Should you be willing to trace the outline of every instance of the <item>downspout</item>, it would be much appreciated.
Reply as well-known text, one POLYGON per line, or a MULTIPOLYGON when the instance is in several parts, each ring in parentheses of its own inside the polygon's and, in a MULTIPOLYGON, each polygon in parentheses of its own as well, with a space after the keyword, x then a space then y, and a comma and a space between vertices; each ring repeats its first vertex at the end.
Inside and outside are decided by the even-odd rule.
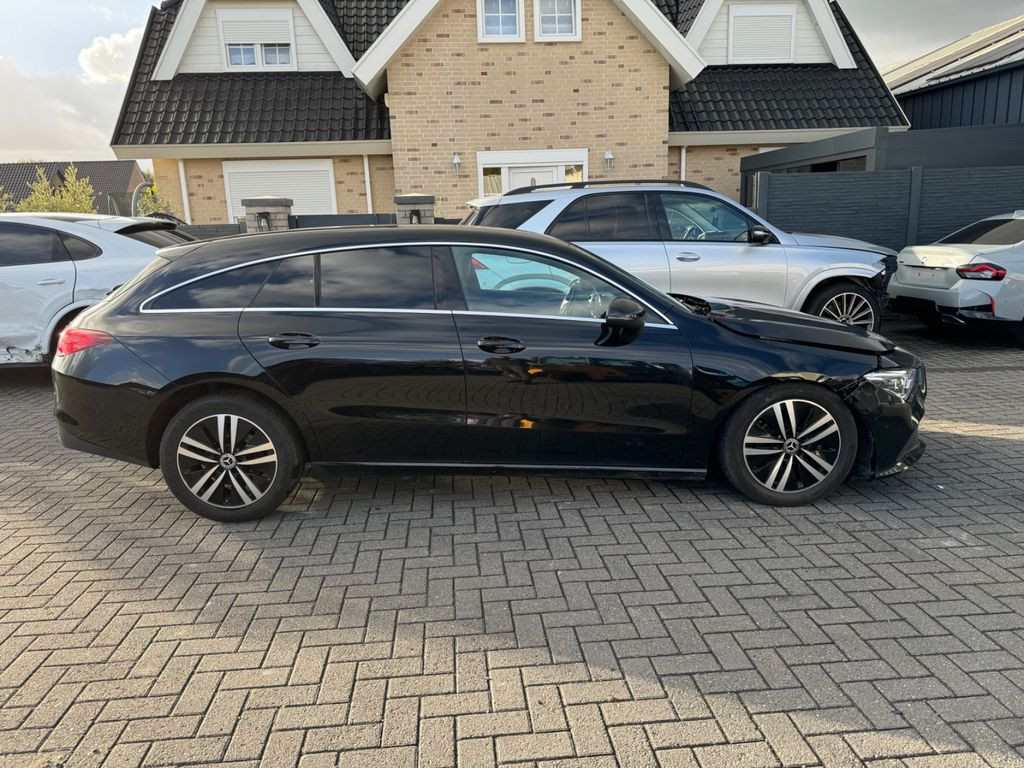
POLYGON ((184 160, 177 160, 179 176, 180 189, 182 200, 183 209, 182 213, 187 224, 191 224, 192 220, 186 178, 184 160))
POLYGON ((363 161, 364 177, 365 191, 367 207, 367 214, 374 214, 372 199, 372 193, 369 162, 367 154, 363 154, 362 157, 363 161))

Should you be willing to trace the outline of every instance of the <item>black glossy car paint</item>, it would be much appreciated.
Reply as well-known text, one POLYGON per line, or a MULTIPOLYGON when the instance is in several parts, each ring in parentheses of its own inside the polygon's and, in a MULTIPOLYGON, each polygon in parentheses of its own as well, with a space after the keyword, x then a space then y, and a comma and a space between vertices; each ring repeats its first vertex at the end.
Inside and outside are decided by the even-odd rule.
POLYGON ((545 237, 505 229, 438 227, 306 230, 233 238, 169 249, 140 277, 80 317, 75 325, 108 332, 117 340, 55 361, 58 421, 63 439, 73 446, 155 466, 160 432, 176 408, 207 391, 235 388, 262 395, 290 417, 313 464, 377 464, 607 469, 699 472, 706 469, 716 435, 733 407, 749 394, 777 381, 803 381, 832 389, 849 403, 867 440, 857 467, 860 474, 885 473, 914 450, 924 393, 908 404, 862 380, 864 375, 881 367, 920 366, 916 358, 865 332, 808 316, 761 307, 719 306, 710 312, 694 311, 580 249, 545 237), (185 282, 244 264, 289 255, 395 243, 430 247, 437 302, 434 309, 415 312, 278 311, 242 310, 153 313, 139 311, 150 298, 185 282), (639 331, 616 330, 601 322, 467 312, 447 245, 476 244, 544 253, 573 263, 624 288, 648 305, 647 325, 639 331), (319 342, 311 347, 282 348, 269 342, 281 334, 308 334, 319 342), (492 338, 518 341, 524 348, 504 348, 492 338))

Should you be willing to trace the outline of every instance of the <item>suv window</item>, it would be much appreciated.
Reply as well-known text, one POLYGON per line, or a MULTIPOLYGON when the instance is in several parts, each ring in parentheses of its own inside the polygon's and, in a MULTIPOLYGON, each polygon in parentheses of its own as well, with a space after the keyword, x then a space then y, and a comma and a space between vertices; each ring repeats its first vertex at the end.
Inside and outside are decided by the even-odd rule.
POLYGON ((944 244, 1013 245, 1024 241, 1024 219, 997 219, 983 221, 972 224, 939 241, 944 244))
POLYGON ((8 266, 41 264, 59 261, 67 261, 69 257, 60 239, 54 231, 40 227, 13 223, 0 223, 0 267, 8 266))
POLYGON ((570 242, 601 241, 648 241, 661 239, 649 215, 644 191, 643 192, 607 193, 589 195, 576 200, 563 211, 548 230, 548 234, 570 242))
POLYGON ((90 259, 98 256, 103 252, 97 246, 78 237, 61 232, 59 236, 72 260, 78 261, 90 259))
POLYGON ((660 203, 659 207, 664 214, 670 241, 682 241, 749 242, 750 219, 733 207, 712 197, 687 193, 657 193, 660 203))
POLYGON ((320 306, 338 308, 432 309, 435 307, 430 248, 394 247, 324 253, 320 257, 320 306))
POLYGON ((157 310, 222 309, 238 309, 248 307, 270 273, 276 265, 272 262, 267 262, 220 273, 188 284, 161 296, 150 302, 147 308, 157 310))
POLYGON ((548 205, 550 201, 544 200, 533 200, 527 202, 496 205, 482 208, 471 223, 477 226, 484 226, 513 229, 518 228, 548 205))
POLYGON ((612 300, 626 296, 623 292, 590 273, 560 261, 535 254, 470 246, 454 246, 452 250, 469 311, 526 314, 543 316, 602 317, 612 300))

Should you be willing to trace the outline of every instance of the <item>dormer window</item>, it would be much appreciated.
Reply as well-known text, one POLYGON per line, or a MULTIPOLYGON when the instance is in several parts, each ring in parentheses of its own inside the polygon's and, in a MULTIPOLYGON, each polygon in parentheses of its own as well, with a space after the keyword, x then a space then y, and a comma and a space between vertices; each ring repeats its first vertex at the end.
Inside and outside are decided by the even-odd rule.
POLYGON ((793 63, 795 56, 796 26, 797 11, 795 5, 750 5, 734 4, 729 7, 728 64, 756 64, 793 63))
POLYGON ((483 42, 525 42, 524 25, 524 0, 477 0, 478 32, 478 41, 483 42))
POLYGON ((221 8, 217 10, 217 18, 224 56, 225 70, 295 70, 294 45, 294 26, 291 8, 265 8, 221 8))
POLYGON ((535 24, 535 40, 542 42, 551 41, 580 41, 580 0, 535 0, 534 10, 535 24))

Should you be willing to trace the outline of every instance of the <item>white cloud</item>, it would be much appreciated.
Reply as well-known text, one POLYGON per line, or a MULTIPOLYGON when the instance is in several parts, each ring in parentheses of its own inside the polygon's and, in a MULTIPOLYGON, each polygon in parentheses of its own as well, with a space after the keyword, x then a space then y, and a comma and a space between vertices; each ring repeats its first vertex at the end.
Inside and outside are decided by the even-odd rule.
POLYGON ((96 37, 90 46, 79 52, 78 60, 87 81, 97 83, 128 82, 144 29, 138 26, 124 34, 115 33, 105 37, 96 37))

